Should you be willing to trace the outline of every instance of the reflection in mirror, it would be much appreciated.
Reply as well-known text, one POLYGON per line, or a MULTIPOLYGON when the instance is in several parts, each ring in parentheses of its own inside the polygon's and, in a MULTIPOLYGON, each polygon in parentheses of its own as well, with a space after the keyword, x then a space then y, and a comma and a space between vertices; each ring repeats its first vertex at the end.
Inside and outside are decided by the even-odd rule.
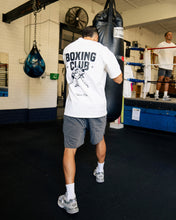
POLYGON ((0 52, 0 97, 7 97, 8 95, 8 54, 6 53, 0 52))

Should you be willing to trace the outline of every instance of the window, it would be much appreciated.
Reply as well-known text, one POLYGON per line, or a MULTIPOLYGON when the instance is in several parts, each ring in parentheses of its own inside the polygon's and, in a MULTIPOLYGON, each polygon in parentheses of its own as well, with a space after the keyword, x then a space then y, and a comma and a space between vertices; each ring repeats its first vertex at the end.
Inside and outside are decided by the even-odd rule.
POLYGON ((8 95, 8 54, 4 53, 1 53, 0 51, 0 97, 7 97, 8 95))
POLYGON ((59 50, 59 54, 63 54, 63 51, 66 46, 80 37, 81 37, 81 31, 79 30, 69 28, 69 26, 65 24, 61 23, 60 26, 60 39, 59 50))
POLYGON ((8 68, 8 64, 6 64, 0 63, 0 86, 3 87, 7 87, 8 85, 8 76, 7 72, 8 68))

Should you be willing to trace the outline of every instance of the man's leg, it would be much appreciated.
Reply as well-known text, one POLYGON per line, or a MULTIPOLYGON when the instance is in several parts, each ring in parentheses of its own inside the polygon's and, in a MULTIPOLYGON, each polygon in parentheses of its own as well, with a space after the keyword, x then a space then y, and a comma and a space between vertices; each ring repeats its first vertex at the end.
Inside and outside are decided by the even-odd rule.
POLYGON ((94 176, 96 176, 96 181, 99 183, 103 183, 104 181, 104 166, 106 154, 106 144, 104 138, 103 136, 103 138, 96 146, 96 152, 97 160, 98 160, 96 169, 94 171, 94 176))
POLYGON ((74 183, 75 176, 76 170, 75 158, 76 150, 78 149, 66 148, 65 147, 63 158, 63 167, 65 178, 65 182, 66 184, 70 184, 74 183))
POLYGON ((161 82, 163 81, 164 77, 165 76, 160 76, 159 75, 158 80, 156 87, 156 90, 160 90, 161 86, 161 82))
POLYGON ((89 119, 90 138, 91 143, 94 145, 96 145, 96 154, 98 162, 97 161, 97 166, 93 173, 93 174, 96 178, 96 181, 99 183, 103 183, 104 181, 104 163, 106 155, 106 144, 104 138, 105 131, 106 125, 106 116, 102 116, 104 117, 89 119))
POLYGON ((156 85, 155 100, 159 100, 159 91, 161 87, 161 82, 163 81, 166 71, 165 69, 159 68, 158 71, 158 81, 156 85))
MULTIPOLYGON (((169 83, 165 83, 164 90, 165 91, 169 92, 168 91, 169 87, 169 83)), ((171 77, 165 77, 165 82, 169 82, 170 78, 171 77)))
POLYGON ((63 158, 63 169, 65 177, 65 182, 66 184, 70 184, 74 183, 75 175, 76 172, 75 155, 78 147, 82 145, 84 142, 85 130, 84 121, 83 119, 75 118, 67 116, 64 116, 63 132, 64 134, 64 142, 65 148, 63 158))
POLYGON ((104 163, 106 154, 106 144, 104 138, 103 136, 103 138, 96 146, 96 155, 99 163, 104 163))
POLYGON ((163 81, 164 77, 165 76, 159 76, 158 79, 158 83, 157 81, 156 88, 155 99, 158 100, 159 100, 159 91, 161 87, 161 82, 163 81))
POLYGON ((168 77, 166 76, 164 81, 166 82, 164 86, 164 93, 163 100, 166 101, 170 101, 171 100, 169 96, 168 95, 169 83, 166 83, 170 81, 170 77, 168 77))
POLYGON ((79 210, 77 203, 75 192, 75 188, 74 181, 75 177, 76 169, 75 159, 76 149, 69 148, 65 148, 63 158, 63 168, 65 177, 66 189, 66 193, 63 195, 59 196, 58 201, 58 203, 59 207, 63 208, 70 214, 74 214, 80 211, 79 210))
POLYGON ((63 133, 64 131, 64 142, 65 148, 63 158, 63 169, 65 177, 66 191, 67 192, 63 195, 59 196, 58 201, 58 203, 59 207, 64 208, 68 213, 73 214, 78 212, 79 210, 77 203, 75 191, 75 176, 76 170, 75 155, 78 147, 82 145, 84 143, 85 129, 82 119, 74 118, 68 116, 64 116, 63 133), (72 147, 76 147, 77 148, 70 148, 72 147))

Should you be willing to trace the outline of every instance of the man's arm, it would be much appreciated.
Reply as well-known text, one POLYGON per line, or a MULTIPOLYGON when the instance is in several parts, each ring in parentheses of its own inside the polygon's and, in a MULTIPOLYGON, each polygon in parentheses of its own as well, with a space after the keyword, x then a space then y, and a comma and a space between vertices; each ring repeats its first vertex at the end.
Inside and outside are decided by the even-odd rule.
POLYGON ((118 77, 114 78, 113 81, 118 84, 121 84, 123 80, 122 76, 122 72, 118 77))
MULTIPOLYGON (((151 54, 154 55, 152 57, 153 59, 152 60, 153 64, 156 64, 158 60, 158 55, 155 53, 151 54)), ((157 66, 159 65, 154 65, 155 68, 159 67, 157 66)))
MULTIPOLYGON (((173 63, 176 64, 176 56, 174 56, 173 63)), ((175 70, 176 66, 176 65, 174 65, 173 67, 175 70)))

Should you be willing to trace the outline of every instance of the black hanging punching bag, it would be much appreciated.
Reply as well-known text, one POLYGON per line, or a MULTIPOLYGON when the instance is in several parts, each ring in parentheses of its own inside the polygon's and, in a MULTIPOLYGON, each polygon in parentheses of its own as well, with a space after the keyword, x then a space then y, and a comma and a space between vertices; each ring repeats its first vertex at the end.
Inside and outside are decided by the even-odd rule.
MULTIPOLYGON (((121 15, 116 11, 115 4, 115 0, 107 0, 104 10, 98 13, 95 17, 93 21, 93 25, 97 28, 99 35, 99 42, 108 47, 114 54, 119 63, 122 72, 123 74, 124 66, 124 50, 123 29, 123 21, 121 15)), ((106 92, 107 104, 107 112, 108 110, 107 118, 108 122, 111 122, 115 120, 120 116, 121 112, 122 103, 123 83, 119 84, 117 84, 107 75, 105 91, 106 92)))

